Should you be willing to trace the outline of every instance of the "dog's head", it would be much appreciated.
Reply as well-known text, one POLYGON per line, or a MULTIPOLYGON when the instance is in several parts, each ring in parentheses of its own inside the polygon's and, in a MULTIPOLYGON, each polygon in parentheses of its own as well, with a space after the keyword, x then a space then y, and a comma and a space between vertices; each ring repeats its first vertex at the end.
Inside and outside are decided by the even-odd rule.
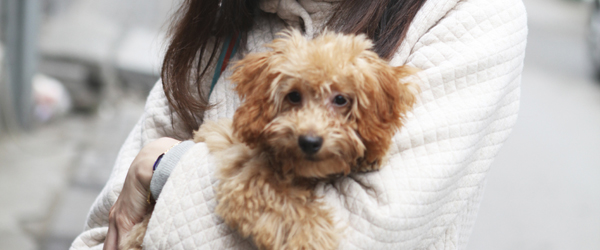
POLYGON ((271 51, 250 54, 236 64, 231 80, 237 84, 235 89, 243 101, 235 114, 233 123, 234 133, 252 148, 259 147, 284 167, 281 171, 304 177, 324 177, 331 174, 349 173, 352 168, 360 164, 380 164, 390 145, 392 136, 402 124, 402 117, 411 107, 415 100, 415 86, 400 80, 412 72, 407 67, 392 67, 371 50, 373 43, 363 35, 345 35, 328 32, 312 40, 306 40, 298 31, 288 31, 267 46, 271 51))

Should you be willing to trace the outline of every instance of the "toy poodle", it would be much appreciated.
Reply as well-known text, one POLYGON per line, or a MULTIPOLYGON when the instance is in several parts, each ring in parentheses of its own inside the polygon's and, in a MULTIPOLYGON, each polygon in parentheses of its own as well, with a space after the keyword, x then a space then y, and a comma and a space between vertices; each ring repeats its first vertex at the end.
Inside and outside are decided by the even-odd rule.
MULTIPOLYGON (((227 225, 245 237, 249 237, 259 249, 336 249, 343 232, 333 219, 333 211, 324 204, 314 192, 314 186, 318 181, 351 173, 377 170, 382 166, 393 136, 402 125, 406 112, 410 110, 416 98, 417 86, 402 79, 414 72, 407 66, 392 67, 371 50, 374 44, 363 35, 349 35, 327 32, 311 40, 306 39, 297 31, 285 31, 268 46, 269 51, 249 54, 236 63, 231 79, 242 102, 232 119, 205 123, 194 135, 195 142, 205 142, 216 161, 218 179, 216 212, 227 225)), ((136 234, 139 246, 145 230, 146 219, 136 234)))

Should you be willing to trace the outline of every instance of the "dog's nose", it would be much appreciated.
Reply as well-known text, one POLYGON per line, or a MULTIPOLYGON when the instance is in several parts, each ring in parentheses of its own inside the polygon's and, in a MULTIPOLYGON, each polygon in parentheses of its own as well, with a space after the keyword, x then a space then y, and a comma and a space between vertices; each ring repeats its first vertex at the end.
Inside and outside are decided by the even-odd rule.
POLYGON ((321 147, 323 142, 323 138, 318 136, 309 136, 303 135, 299 137, 298 142, 299 145, 303 152, 310 155, 314 154, 319 151, 321 147))

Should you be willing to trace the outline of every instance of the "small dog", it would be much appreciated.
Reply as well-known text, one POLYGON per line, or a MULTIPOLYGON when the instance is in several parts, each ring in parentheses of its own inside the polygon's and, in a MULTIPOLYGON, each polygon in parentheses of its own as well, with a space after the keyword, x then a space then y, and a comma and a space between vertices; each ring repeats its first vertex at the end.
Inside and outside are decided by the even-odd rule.
MULTIPOLYGON (((317 181, 339 175, 376 170, 383 164, 393 136, 402 125, 404 114, 411 109, 418 91, 417 85, 400 80, 414 72, 406 66, 392 67, 372 51, 372 42, 363 35, 345 35, 327 32, 309 41, 297 31, 286 31, 269 45, 270 51, 250 54, 236 63, 231 79, 236 85, 235 90, 243 101, 232 119, 205 123, 194 135, 195 142, 205 142, 218 164, 217 175, 220 181, 217 188, 218 205, 215 212, 224 219, 225 223, 245 237, 250 237, 259 249, 337 249, 341 234, 332 217, 332 211, 321 202, 312 189, 317 181)), ((139 245, 142 238, 138 234, 139 245)))

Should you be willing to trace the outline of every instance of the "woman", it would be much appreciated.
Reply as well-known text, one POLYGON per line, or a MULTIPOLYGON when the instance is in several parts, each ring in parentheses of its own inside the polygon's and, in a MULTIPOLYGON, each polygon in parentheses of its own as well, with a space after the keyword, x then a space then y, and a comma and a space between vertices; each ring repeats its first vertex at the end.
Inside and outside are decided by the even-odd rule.
MULTIPOLYGON (((239 59, 246 53, 264 49, 261 45, 272 40, 275 33, 287 26, 302 29, 309 38, 326 27, 348 33, 365 33, 375 41, 375 51, 394 65, 408 64, 423 70, 419 73, 421 94, 403 129, 395 136, 388 165, 377 172, 356 176, 359 180, 373 188, 367 190, 354 179, 342 178, 335 189, 325 185, 318 187, 328 205, 334 207, 337 218, 348 225, 339 249, 422 249, 426 248, 465 249, 481 198, 486 173, 494 157, 515 123, 519 102, 520 76, 522 70, 527 32, 525 10, 521 0, 397 0, 364 1, 360 0, 304 0, 216 1, 186 0, 172 29, 172 39, 163 64, 162 77, 150 93, 144 114, 122 147, 111 177, 89 214, 85 230, 73 243, 72 249, 115 249, 119 240, 146 212, 146 198, 152 182, 166 179, 151 171, 157 157, 180 140, 189 139, 192 131, 204 120, 231 117, 239 101, 231 90, 227 77, 231 73, 228 68, 220 75, 215 66, 220 63, 219 54, 229 47, 221 45, 240 37, 240 50, 232 59, 239 59), (217 85, 211 88, 213 77, 217 85)), ((174 147, 159 163, 159 170, 171 169, 169 181, 152 194, 156 197, 160 194, 145 240, 147 249, 196 248, 223 249, 251 249, 249 242, 231 233, 212 211, 215 206, 213 168, 203 144, 184 143, 174 147)))

